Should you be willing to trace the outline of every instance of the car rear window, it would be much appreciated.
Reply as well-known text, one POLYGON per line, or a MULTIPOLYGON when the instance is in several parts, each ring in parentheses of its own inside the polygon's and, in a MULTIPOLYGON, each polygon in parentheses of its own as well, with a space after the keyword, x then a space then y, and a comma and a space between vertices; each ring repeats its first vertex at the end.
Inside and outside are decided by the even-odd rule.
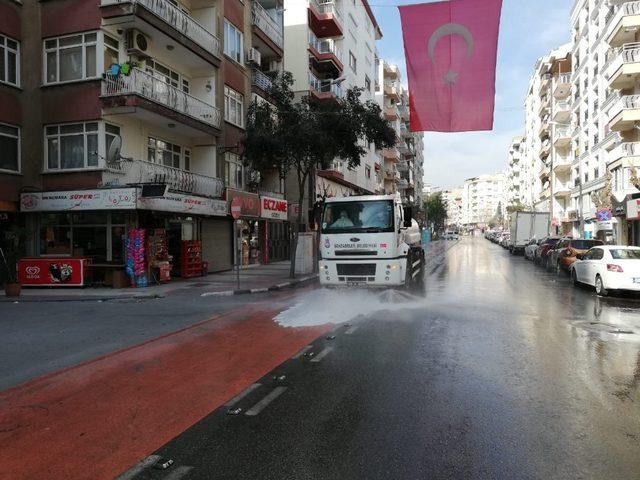
POLYGON ((617 259, 636 259, 640 260, 640 249, 611 249, 610 251, 612 258, 617 259))
POLYGON ((590 248, 605 244, 601 241, 597 240, 572 240, 571 243, 571 247, 575 249, 582 250, 589 250, 590 248))
POLYGON ((552 245, 556 245, 559 241, 561 239, 548 239, 543 243, 545 244, 552 245))

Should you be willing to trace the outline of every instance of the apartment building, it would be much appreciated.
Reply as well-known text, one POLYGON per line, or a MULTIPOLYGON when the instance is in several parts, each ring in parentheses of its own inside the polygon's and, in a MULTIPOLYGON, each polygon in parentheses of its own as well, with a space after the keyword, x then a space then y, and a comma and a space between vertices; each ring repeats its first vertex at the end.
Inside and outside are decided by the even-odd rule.
POLYGON ((90 257, 97 264, 122 265, 125 261, 125 236, 133 229, 161 232, 178 273, 185 241, 201 242, 203 266, 211 271, 229 268, 234 261, 232 226, 228 204, 236 196, 243 200, 244 241, 254 262, 288 258, 287 205, 282 206, 285 188, 276 173, 255 174, 240 155, 246 110, 251 100, 267 100, 264 72, 282 69, 284 38, 282 3, 277 0, 183 0, 52 0, 45 2, 0 0, 0 58, 4 63, 0 71, 0 143, 2 153, 0 210, 23 213, 21 217, 35 233, 29 244, 29 255, 47 257, 90 257), (278 206, 273 212, 259 205, 278 206))
POLYGON ((522 146, 525 140, 521 135, 513 139, 509 148, 508 165, 505 189, 506 206, 525 203, 524 199, 525 195, 526 182, 523 173, 524 162, 522 146))
MULTIPOLYGON (((364 89, 362 101, 375 100, 376 58, 376 42, 383 36, 367 0, 284 0, 285 53, 284 58, 286 70, 292 72, 294 79, 293 89, 299 95, 309 95, 317 101, 337 101, 347 89, 356 86, 364 89)), ((356 193, 368 194, 377 192, 380 188, 378 172, 383 169, 373 145, 363 145, 368 151, 357 168, 349 168, 346 162, 336 159, 330 169, 318 172, 313 181, 316 198, 308 199, 310 208, 318 197, 348 195, 356 193)))
POLYGON ((463 199, 464 189, 461 187, 454 188, 443 191, 442 196, 446 205, 447 213, 447 226, 460 227, 463 223, 463 199))
POLYGON ((404 196, 408 183, 406 177, 409 167, 405 157, 400 153, 399 147, 406 146, 406 138, 410 137, 404 118, 409 119, 406 98, 403 94, 403 89, 400 72, 398 67, 376 57, 375 96, 384 117, 396 131, 397 143, 395 147, 378 151, 383 181, 383 193, 388 194, 399 192, 404 196), (402 174, 406 174, 403 181, 402 174))
POLYGON ((504 203, 504 196, 505 174, 501 172, 493 174, 487 174, 465 180, 462 190, 462 224, 468 228, 485 228, 493 218, 505 208, 504 203))

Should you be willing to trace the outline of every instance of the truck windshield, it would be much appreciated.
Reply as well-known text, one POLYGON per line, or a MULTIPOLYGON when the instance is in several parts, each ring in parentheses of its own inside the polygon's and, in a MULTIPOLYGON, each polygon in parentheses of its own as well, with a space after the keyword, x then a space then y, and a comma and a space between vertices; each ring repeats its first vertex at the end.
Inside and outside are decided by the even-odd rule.
POLYGON ((393 201, 382 200, 380 201, 365 201, 335 202, 327 203, 324 208, 322 223, 322 233, 352 233, 359 232, 363 233, 390 232, 394 231, 394 216, 393 201))

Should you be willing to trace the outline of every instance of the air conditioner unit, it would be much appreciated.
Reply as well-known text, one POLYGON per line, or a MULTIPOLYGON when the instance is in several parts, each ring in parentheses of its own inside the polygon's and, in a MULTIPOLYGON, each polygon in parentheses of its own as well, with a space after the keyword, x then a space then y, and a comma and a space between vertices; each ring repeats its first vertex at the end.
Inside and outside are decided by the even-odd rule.
POLYGON ((280 69, 280 62, 273 60, 275 61, 270 61, 268 67, 268 72, 278 72, 280 69))
POLYGON ((145 55, 149 45, 149 38, 143 33, 135 29, 131 29, 126 31, 125 38, 125 43, 128 54, 132 54, 145 55))
POLYGON ((262 65, 261 64, 261 56, 260 52, 256 49, 254 48, 250 48, 246 55, 247 63, 252 63, 258 66, 262 65))

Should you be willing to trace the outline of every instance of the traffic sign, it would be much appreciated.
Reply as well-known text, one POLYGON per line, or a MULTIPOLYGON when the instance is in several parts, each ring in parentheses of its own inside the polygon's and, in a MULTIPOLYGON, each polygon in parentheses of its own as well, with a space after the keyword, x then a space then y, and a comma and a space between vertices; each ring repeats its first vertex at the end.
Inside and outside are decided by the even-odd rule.
POLYGON ((232 199, 231 208, 231 214, 233 218, 237 220, 241 216, 242 208, 242 200, 240 197, 236 197, 232 199))

